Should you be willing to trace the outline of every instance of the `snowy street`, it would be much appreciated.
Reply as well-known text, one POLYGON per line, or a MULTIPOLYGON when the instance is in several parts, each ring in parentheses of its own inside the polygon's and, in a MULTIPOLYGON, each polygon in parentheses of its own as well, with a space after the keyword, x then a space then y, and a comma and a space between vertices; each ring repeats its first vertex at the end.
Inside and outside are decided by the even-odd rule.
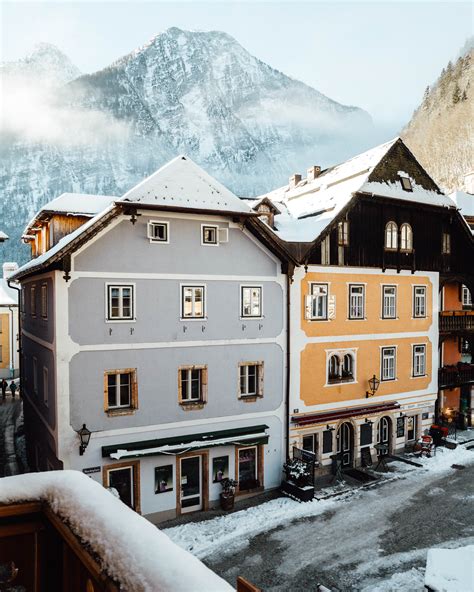
POLYGON ((280 498, 246 510, 199 523, 189 523, 164 531, 176 542, 195 554, 220 575, 232 583, 238 575, 242 575, 267 592, 302 591, 314 590, 318 582, 333 590, 371 592, 422 592, 427 550, 433 546, 457 547, 474 543, 474 452, 460 446, 455 450, 439 449, 435 458, 422 460, 426 468, 417 468, 397 463, 397 470, 385 483, 338 498, 301 504, 285 498, 280 498), (453 463, 465 468, 452 468, 453 463))
POLYGON ((18 424, 21 420, 21 402, 19 398, 13 399, 9 396, 4 400, 0 399, 0 477, 4 476, 15 475, 21 472, 20 468, 21 466, 20 452, 16 448, 15 437, 18 424))

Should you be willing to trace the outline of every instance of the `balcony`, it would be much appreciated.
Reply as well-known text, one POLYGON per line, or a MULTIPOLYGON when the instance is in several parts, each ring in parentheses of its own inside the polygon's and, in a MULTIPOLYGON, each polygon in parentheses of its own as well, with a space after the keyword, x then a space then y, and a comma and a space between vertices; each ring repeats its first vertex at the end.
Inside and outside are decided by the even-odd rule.
POLYGON ((439 369, 438 378, 438 384, 439 388, 451 388, 473 383, 474 383, 474 364, 462 363, 458 363, 457 365, 445 366, 439 369))
POLYGON ((440 313, 439 322, 439 331, 442 333, 461 333, 474 331, 474 310, 444 311, 440 313))

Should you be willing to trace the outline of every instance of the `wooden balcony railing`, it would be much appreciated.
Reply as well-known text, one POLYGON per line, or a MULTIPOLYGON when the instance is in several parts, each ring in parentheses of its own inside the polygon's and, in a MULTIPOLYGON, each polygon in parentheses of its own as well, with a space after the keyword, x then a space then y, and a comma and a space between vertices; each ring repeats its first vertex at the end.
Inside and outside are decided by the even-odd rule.
POLYGON ((461 363, 455 366, 445 366, 439 369, 438 380, 439 388, 454 387, 472 383, 474 383, 474 364, 461 363))
POLYGON ((444 311, 440 312, 439 327, 440 332, 459 332, 474 331, 474 311, 470 310, 462 311, 444 311))

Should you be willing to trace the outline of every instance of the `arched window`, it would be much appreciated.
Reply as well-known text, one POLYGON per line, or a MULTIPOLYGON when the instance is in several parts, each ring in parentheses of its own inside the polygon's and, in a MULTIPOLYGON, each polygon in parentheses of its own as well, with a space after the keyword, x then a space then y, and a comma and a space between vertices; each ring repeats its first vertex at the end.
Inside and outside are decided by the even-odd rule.
POLYGON ((354 363, 353 356, 350 354, 345 354, 343 360, 342 374, 342 378, 353 378, 354 367, 354 363))
POLYGON ((340 376, 340 361, 337 355, 332 355, 329 360, 328 377, 330 381, 339 380, 340 376))
POLYGON ((401 227, 400 232, 400 247, 402 251, 413 251, 413 234, 411 226, 407 223, 403 223, 401 227))
POLYGON ((398 228, 396 223, 392 221, 387 223, 385 230, 385 249, 394 250, 398 249, 398 228))

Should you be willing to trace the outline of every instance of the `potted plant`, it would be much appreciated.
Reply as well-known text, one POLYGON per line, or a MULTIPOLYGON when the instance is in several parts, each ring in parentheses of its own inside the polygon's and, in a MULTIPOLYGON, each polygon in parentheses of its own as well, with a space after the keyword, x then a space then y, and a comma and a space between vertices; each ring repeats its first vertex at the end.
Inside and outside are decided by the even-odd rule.
POLYGON ((281 489, 284 494, 300 501, 311 501, 314 497, 314 486, 310 484, 311 475, 307 463, 296 459, 290 459, 283 466, 286 476, 286 480, 281 484, 281 489))
POLYGON ((235 490, 238 482, 232 479, 226 478, 220 482, 222 487, 222 491, 220 494, 220 502, 222 510, 229 510, 233 509, 234 505, 235 495, 235 490))

